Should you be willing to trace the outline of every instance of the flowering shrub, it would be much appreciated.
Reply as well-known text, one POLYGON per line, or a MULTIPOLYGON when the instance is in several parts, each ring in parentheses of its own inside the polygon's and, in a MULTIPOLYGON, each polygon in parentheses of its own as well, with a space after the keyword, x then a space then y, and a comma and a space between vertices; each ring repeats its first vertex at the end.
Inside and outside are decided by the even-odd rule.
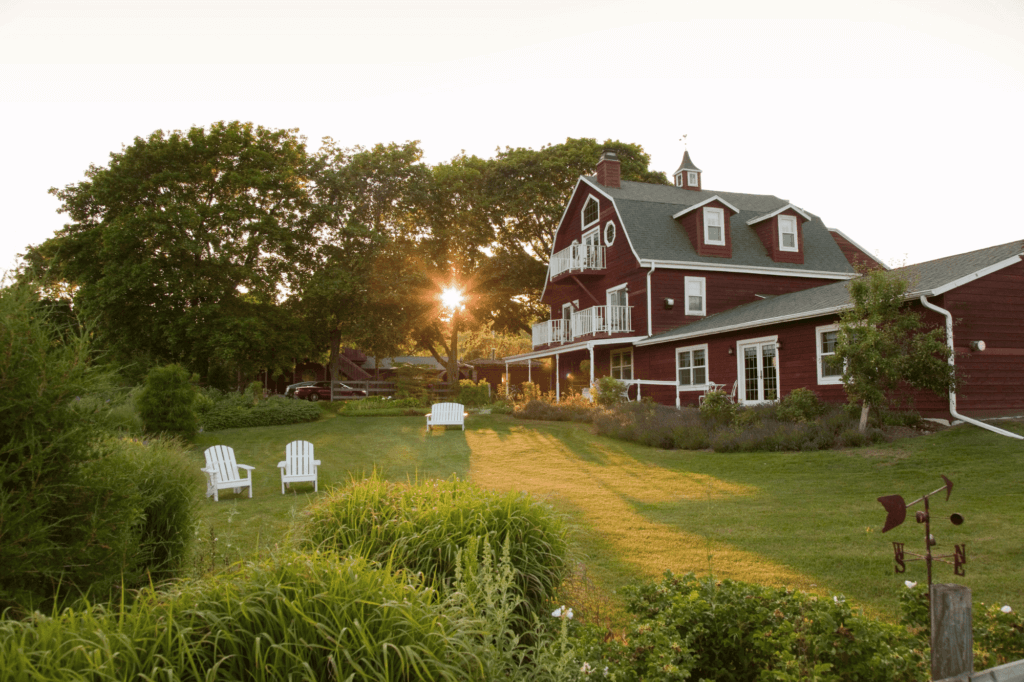
POLYGON ((804 593, 731 581, 716 582, 689 574, 681 577, 668 573, 660 583, 648 582, 626 589, 627 609, 636 617, 628 628, 624 642, 581 640, 576 651, 590 670, 608 668, 608 678, 618 681, 661 680, 818 680, 825 682, 842 680, 913 681, 927 678, 926 658, 919 641, 903 628, 857 614, 843 598, 821 599, 804 593))
POLYGON ((977 667, 990 667, 1018 660, 1024 659, 1024 617, 1007 605, 1000 606, 994 604, 984 610, 979 622, 975 624, 974 633, 975 652, 977 667))

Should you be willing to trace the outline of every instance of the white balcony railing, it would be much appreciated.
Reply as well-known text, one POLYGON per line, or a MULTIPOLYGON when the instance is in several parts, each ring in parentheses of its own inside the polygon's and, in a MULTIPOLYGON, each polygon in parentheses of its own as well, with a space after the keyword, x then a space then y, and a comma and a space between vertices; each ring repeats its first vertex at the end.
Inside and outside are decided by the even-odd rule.
POLYGON ((554 343, 570 342, 578 338, 598 334, 632 333, 631 318, 632 306, 606 306, 594 306, 574 313, 569 321, 561 319, 551 320, 533 325, 532 332, 532 342, 534 347, 554 343))
POLYGON ((586 244, 574 244, 554 254, 550 266, 550 278, 554 278, 567 272, 590 270, 603 270, 606 266, 606 247, 602 245, 586 244))
POLYGON ((534 347, 554 343, 566 342, 571 340, 570 327, 566 320, 560 319, 555 319, 533 325, 532 332, 532 343, 534 347))

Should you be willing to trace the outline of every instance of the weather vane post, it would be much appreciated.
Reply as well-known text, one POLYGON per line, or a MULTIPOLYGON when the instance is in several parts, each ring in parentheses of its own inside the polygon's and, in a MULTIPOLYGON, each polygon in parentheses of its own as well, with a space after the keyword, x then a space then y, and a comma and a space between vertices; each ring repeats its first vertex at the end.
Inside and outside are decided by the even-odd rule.
MULTIPOLYGON (((945 489, 947 502, 954 484, 945 476, 941 476, 945 485, 907 504, 901 495, 884 496, 877 498, 887 512, 882 534, 904 523, 908 508, 923 501, 923 509, 915 512, 915 520, 925 527, 925 554, 919 554, 905 551, 903 543, 893 542, 896 575, 906 572, 906 562, 924 560, 927 567, 929 614, 931 629, 931 665, 932 679, 943 679, 971 672, 973 668, 973 635, 971 625, 971 597, 969 589, 962 585, 932 584, 932 563, 938 561, 953 565, 953 573, 958 576, 965 576, 966 552, 964 543, 955 545, 953 554, 933 555, 932 548, 938 543, 931 531, 929 498, 945 489)), ((958 527, 964 523, 964 517, 956 512, 949 517, 952 524, 958 527)))

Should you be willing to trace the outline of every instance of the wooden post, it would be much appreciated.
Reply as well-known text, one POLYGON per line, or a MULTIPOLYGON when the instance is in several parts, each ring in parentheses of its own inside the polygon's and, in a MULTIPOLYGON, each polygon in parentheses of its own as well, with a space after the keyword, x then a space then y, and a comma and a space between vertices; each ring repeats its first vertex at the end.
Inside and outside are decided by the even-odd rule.
POLYGON ((965 586, 952 584, 932 584, 931 592, 931 679, 941 680, 973 673, 973 647, 971 590, 965 586))

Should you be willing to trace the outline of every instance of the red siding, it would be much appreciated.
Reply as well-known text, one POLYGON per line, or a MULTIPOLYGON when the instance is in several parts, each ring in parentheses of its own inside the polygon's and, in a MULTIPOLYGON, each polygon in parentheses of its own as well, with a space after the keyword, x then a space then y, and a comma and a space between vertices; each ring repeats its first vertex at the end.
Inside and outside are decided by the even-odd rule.
POLYGON ((804 264, 804 244, 802 236, 802 230, 805 219, 792 209, 784 211, 780 214, 795 217, 797 222, 797 240, 798 252, 780 250, 778 223, 778 216, 756 223, 752 226, 770 256, 776 262, 804 264))
POLYGON ((989 416, 1024 413, 1024 294, 1024 263, 1018 263, 946 293, 938 304, 951 312, 954 318, 954 337, 957 354, 956 362, 961 378, 957 403, 958 410, 969 416, 989 416), (978 340, 986 341, 986 351, 977 352, 969 350, 969 343, 978 340))
POLYGON ((875 259, 841 235, 836 232, 830 230, 829 232, 836 243, 850 264, 859 271, 870 271, 884 269, 875 259))
POLYGON ((778 295, 834 283, 836 280, 695 270, 655 270, 652 277, 653 285, 652 313, 654 325, 653 332, 658 333, 703 319, 699 316, 686 316, 685 311, 685 277, 704 277, 706 281, 706 308, 709 315, 759 300, 754 294, 769 295, 778 295), (675 299, 673 310, 665 310, 664 298, 675 299))

